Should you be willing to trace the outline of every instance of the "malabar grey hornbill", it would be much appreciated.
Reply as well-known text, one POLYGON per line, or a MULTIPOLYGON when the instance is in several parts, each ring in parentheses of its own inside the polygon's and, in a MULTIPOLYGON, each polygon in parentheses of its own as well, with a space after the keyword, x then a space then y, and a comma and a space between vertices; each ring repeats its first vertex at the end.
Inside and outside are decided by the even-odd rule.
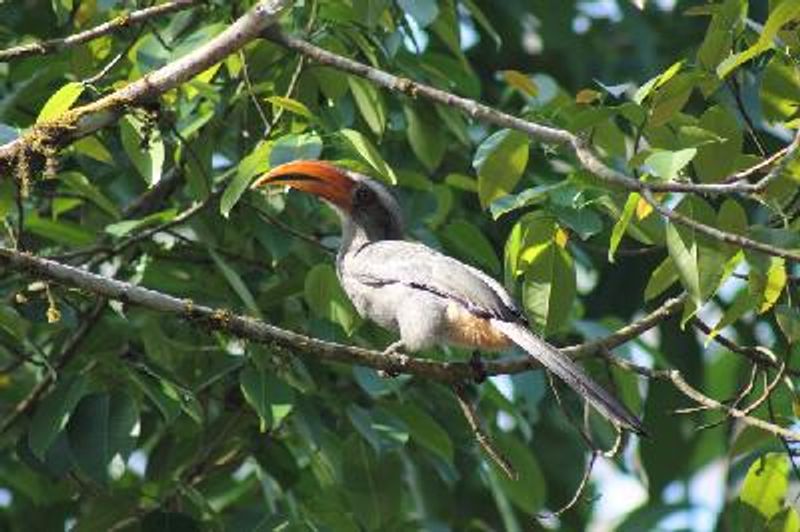
POLYGON ((383 327, 398 332, 401 339, 386 350, 402 349, 413 352, 444 343, 481 350, 501 350, 516 344, 583 397, 603 415, 618 427, 638 433, 645 433, 642 424, 626 407, 590 378, 571 360, 528 329, 526 319, 506 290, 495 280, 481 271, 422 244, 405 240, 402 214, 398 203, 386 187, 364 175, 321 161, 295 161, 278 166, 256 180, 252 186, 284 185, 318 196, 331 204, 341 217, 342 239, 336 260, 337 271, 341 284, 361 316, 372 320, 383 327))

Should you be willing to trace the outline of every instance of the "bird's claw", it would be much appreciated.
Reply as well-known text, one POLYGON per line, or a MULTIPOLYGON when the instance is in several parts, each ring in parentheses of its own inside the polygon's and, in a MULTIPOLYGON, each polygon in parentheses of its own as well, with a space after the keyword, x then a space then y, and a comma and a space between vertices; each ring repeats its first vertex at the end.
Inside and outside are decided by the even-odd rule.
POLYGON ((392 379, 396 378, 400 375, 400 371, 394 368, 387 369, 381 369, 377 371, 379 377, 386 379, 392 379))

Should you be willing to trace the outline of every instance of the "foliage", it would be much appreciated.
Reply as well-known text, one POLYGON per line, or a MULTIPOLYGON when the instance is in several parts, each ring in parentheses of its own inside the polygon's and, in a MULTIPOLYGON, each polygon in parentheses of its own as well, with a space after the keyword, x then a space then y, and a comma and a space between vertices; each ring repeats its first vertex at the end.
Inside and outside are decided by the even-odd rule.
MULTIPOLYGON (((300 158, 331 159, 392 184, 405 210, 410 235, 504 280, 521 301, 534 328, 559 346, 604 336, 685 290, 683 315, 663 321, 652 334, 617 350, 617 355, 656 369, 678 369, 689 384, 720 400, 739 396, 739 409, 768 394, 749 414, 781 427, 797 427, 795 384, 800 323, 797 261, 726 242, 660 215, 642 193, 597 180, 570 152, 509 129, 493 128, 454 108, 380 88, 365 79, 316 63, 267 40, 258 40, 145 107, 130 108, 118 122, 76 142, 31 170, 23 161, 0 179, 4 247, 14 246, 196 302, 247 314, 322 339, 382 349, 395 338, 358 316, 336 282, 331 258, 339 235, 335 212, 304 196, 252 193, 247 184, 269 167, 300 158), (756 355, 778 362, 755 366, 756 355)), ((490 438, 520 474, 512 481, 483 453, 448 387, 421 378, 384 378, 371 368, 301 360, 282 347, 250 343, 117 301, 99 303, 94 295, 5 270, 0 278, 0 408, 0 516, 6 529, 445 530, 523 530, 570 499, 580 481, 588 452, 539 373, 521 373, 469 387, 490 438)), ((671 10, 619 2, 609 18, 591 9, 598 1, 305 0, 282 15, 282 27, 342 56, 484 103, 512 115, 571 131, 587 140, 606 164, 648 184, 683 183, 719 184, 785 148, 800 125, 800 10, 795 0, 680 2, 671 10)), ((784 441, 749 425, 729 422, 722 410, 673 415, 673 410, 696 405, 666 380, 650 379, 592 360, 587 369, 642 414, 651 438, 634 438, 610 466, 638 482, 644 500, 613 524, 621 530, 644 530, 702 515, 696 480, 724 471, 699 489, 734 495, 709 511, 720 529, 796 530, 800 519, 788 501, 793 474, 784 441)), ((210 0, 139 25, 132 24, 85 43, 0 64, 0 142, 7 143, 35 124, 54 124, 67 112, 181 57, 215 36, 254 2, 210 0)), ((785 158, 748 177, 754 182, 775 168, 765 189, 754 194, 657 194, 656 199, 691 220, 795 254, 800 253, 800 162, 785 158)), ((0 2, 1 47, 81 32, 149 2, 32 0, 23 8, 0 2)), ((587 496, 558 520, 575 531, 608 519, 587 496)), ((591 488, 607 499, 635 497, 598 478, 591 488)), ((591 431, 604 447, 614 443, 610 429, 591 414, 591 431)), ((418 354, 433 359, 466 359, 470 354, 453 349, 418 354)), ((568 395, 565 407, 576 415, 581 407, 568 395)))

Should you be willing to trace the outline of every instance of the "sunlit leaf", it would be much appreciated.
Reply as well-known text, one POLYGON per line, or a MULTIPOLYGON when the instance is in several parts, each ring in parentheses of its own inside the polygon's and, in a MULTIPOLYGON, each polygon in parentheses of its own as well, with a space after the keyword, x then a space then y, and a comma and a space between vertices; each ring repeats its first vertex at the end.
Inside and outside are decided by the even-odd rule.
POLYGON ((85 88, 83 84, 78 82, 71 82, 64 85, 50 97, 39 113, 36 122, 39 123, 54 121, 71 108, 81 95, 85 88))

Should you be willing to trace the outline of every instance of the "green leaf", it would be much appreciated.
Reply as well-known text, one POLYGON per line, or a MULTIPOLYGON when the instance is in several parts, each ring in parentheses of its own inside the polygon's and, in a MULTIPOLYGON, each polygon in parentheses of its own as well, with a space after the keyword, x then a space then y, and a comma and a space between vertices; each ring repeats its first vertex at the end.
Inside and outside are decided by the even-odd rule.
POLYGON ((304 292, 306 302, 316 315, 340 325, 349 336, 356 328, 358 321, 355 310, 341 286, 335 271, 332 267, 326 264, 319 264, 306 273, 304 292))
POLYGON ((105 227, 105 232, 118 238, 122 237, 135 230, 168 222, 173 220, 177 215, 177 210, 173 208, 151 214, 141 219, 125 220, 111 224, 105 227))
POLYGON ((373 133, 378 136, 382 135, 384 131, 387 115, 386 107, 382 95, 374 85, 369 82, 354 76, 348 76, 348 82, 357 106, 362 116, 373 133))
POLYGON ((170 424, 178 417, 181 411, 181 407, 180 392, 168 381, 147 373, 143 373, 133 370, 128 373, 132 380, 150 400, 159 411, 164 419, 165 423, 170 424))
POLYGON ((472 164, 478 175, 478 188, 481 205, 485 208, 496 199, 510 193, 517 185, 527 165, 529 154, 529 140, 527 136, 520 132, 512 130, 502 130, 495 133, 482 142, 475 153, 472 164))
POLYGON ((705 342, 706 346, 711 343, 716 336, 725 328, 739 320, 742 316, 755 307, 756 302, 751 296, 748 289, 744 289, 739 291, 729 306, 715 325, 714 325, 705 342))
POLYGON ((79 82, 69 82, 56 91, 47 101, 41 110, 35 123, 39 124, 56 120, 71 108, 84 91, 84 85, 79 82))
POLYGON ((387 406, 388 410, 398 417, 407 425, 413 441, 449 462, 452 463, 454 454, 453 444, 448 434, 434 418, 424 410, 410 403, 394 404, 387 406))
POLYGON ((59 175, 59 179, 74 191, 84 196, 115 219, 117 219, 121 216, 119 210, 114 203, 103 194, 100 189, 91 184, 86 176, 77 172, 66 172, 59 175))
POLYGON ((271 373, 259 369, 249 364, 240 374, 240 387, 246 400, 258 415, 261 421, 261 432, 278 426, 292 412, 294 405, 294 392, 288 385, 271 373))
POLYGON ((645 301, 650 301, 662 293, 680 279, 674 262, 671 257, 667 257, 653 272, 645 289, 645 301))
POLYGON ((85 393, 88 385, 88 378, 84 375, 70 375, 59 379, 58 383, 51 393, 37 406, 28 431, 28 444, 36 457, 43 459, 44 455, 56 438, 57 434, 65 428, 76 406, 85 393))
POLYGON ((774 46, 774 40, 779 30, 785 25, 799 18, 800 16, 800 3, 791 0, 787 0, 777 4, 770 14, 763 28, 760 32, 758 40, 750 47, 742 52, 732 55, 720 63, 717 68, 717 74, 719 78, 723 79, 734 70, 744 63, 754 58, 764 52, 770 49, 774 46))
POLYGON ((430 109, 424 107, 407 105, 403 107, 408 125, 406 132, 409 143, 414 153, 429 172, 434 172, 443 159, 447 145, 446 138, 441 132, 439 123, 432 121, 433 117, 430 109))
MULTIPOLYGON (((728 249, 704 235, 696 233, 694 229, 668 222, 666 229, 666 242, 670 256, 674 262, 683 286, 691 296, 693 305, 690 310, 697 310, 706 299, 715 293, 726 272, 723 266, 730 257, 728 249)), ((698 197, 686 197, 675 211, 707 225, 714 225, 716 217, 710 206, 698 197)), ((692 314, 684 312, 684 318, 688 318, 692 314)))
POLYGON ((439 10, 435 0, 398 0, 398 4, 405 13, 413 18, 421 28, 425 28, 434 22, 438 16, 439 10))
POLYGON ((512 194, 504 195, 491 202, 489 209, 492 216, 495 220, 512 211, 538 204, 544 202, 548 197, 550 193, 559 189, 569 186, 568 181, 562 181, 558 183, 545 185, 528 188, 517 194, 512 194))
POLYGON ((41 218, 37 214, 33 213, 27 216, 25 220, 25 230, 52 241, 70 246, 80 247, 90 245, 95 243, 96 233, 80 225, 62 220, 54 221, 47 218, 41 218))
POLYGON ((734 39, 738 39, 747 16, 749 2, 745 0, 725 0, 720 4, 714 5, 715 9, 703 42, 697 54, 699 62, 707 71, 714 72, 721 61, 730 54, 734 39))
POLYGON ((761 87, 759 93, 761 105, 765 119, 770 123, 781 122, 789 119, 795 115, 800 107, 800 70, 787 58, 782 54, 776 54, 768 64, 761 79, 761 87))
POLYGON ((378 457, 363 439, 354 434, 346 440, 342 449, 342 483, 352 508, 359 508, 354 517, 368 530, 386 530, 386 525, 394 520, 401 508, 402 497, 402 483, 389 480, 402 478, 402 466, 397 453, 391 452, 378 457))
POLYGON ((270 167, 274 168, 282 164, 296 160, 313 160, 318 159, 322 152, 323 148, 323 144, 321 138, 317 135, 313 133, 305 134, 292 134, 284 136, 275 141, 269 154, 269 161, 270 167))
POLYGON ((682 73, 677 75, 665 85, 657 90, 655 95, 652 100, 649 125, 657 127, 668 123, 681 111, 688 101, 698 81, 698 74, 693 73, 682 73))
POLYGON ((366 137, 357 131, 349 129, 340 130, 340 134, 345 137, 353 147, 361 158, 366 162, 386 181, 392 184, 397 184, 397 177, 392 169, 383 159, 378 151, 366 137))
POLYGON ((668 516, 682 512, 690 511, 692 507, 690 503, 666 504, 660 502, 652 503, 648 502, 628 514, 620 524, 615 528, 615 532, 639 532, 645 530, 659 530, 659 524, 668 516))
POLYGON ((615 253, 626 231, 641 198, 640 193, 632 192, 629 195, 623 208, 622 213, 612 229, 608 252, 608 258, 609 262, 613 263, 615 253))
POLYGON ((731 174, 736 168, 738 158, 741 153, 743 142, 743 132, 736 118, 722 106, 714 106, 704 112, 699 121, 698 126, 725 140, 725 141, 703 145, 697 148, 698 152, 693 162, 694 168, 701 182, 705 183, 718 182, 731 174))
POLYGON ((688 148, 683 150, 673 151, 661 150, 653 153, 645 159, 645 164, 650 167, 653 174, 665 180, 674 180, 685 167, 690 163, 697 153, 697 149, 693 148, 688 148))
POLYGON ((679 128, 678 133, 678 141, 680 146, 687 148, 696 148, 705 145, 723 142, 727 139, 721 137, 714 132, 694 125, 687 125, 679 128))
POLYGON ((500 450, 513 466, 518 476, 518 480, 511 480, 502 472, 496 464, 492 461, 492 470, 502 488, 514 505, 524 512, 533 515, 544 506, 546 498, 546 483, 539 464, 529 448, 516 438, 510 435, 504 435, 496 439, 500 450))
POLYGON ((13 338, 21 342, 24 340, 31 327, 31 323, 25 319, 13 308, 5 303, 0 305, 0 330, 5 331, 13 338))
POLYGON ((271 409, 268 394, 268 374, 252 366, 248 365, 240 374, 240 387, 246 400, 259 416, 261 431, 264 432, 273 426, 272 410, 271 409))
POLYGON ((742 502, 753 508, 767 520, 783 509, 786 495, 789 486, 788 477, 790 466, 787 456, 782 453, 767 453, 758 458, 749 468, 743 484, 739 497, 742 502))
POLYGON ((476 3, 472 0, 463 0, 463 4, 467 9, 472 17, 478 24, 489 36, 493 40, 496 50, 499 50, 502 44, 502 38, 496 29, 495 29, 490 20, 480 9, 476 3))
POLYGON ((443 240, 460 256, 488 271, 496 275, 500 273, 501 264, 490 242, 477 227, 464 220, 457 220, 444 227, 440 234, 443 240))
POLYGON ((53 11, 56 16, 59 25, 66 23, 69 19, 71 15, 74 5, 74 0, 51 0, 51 3, 53 11))
POLYGON ((237 166, 236 175, 227 186, 220 201, 220 212, 224 218, 228 218, 230 212, 240 199, 255 176, 266 171, 270 168, 270 154, 272 147, 272 142, 259 142, 254 148, 237 166))
POLYGON ((166 155, 164 143, 158 128, 151 124, 146 124, 134 115, 128 114, 120 122, 120 132, 123 148, 139 173, 145 180, 148 185, 152 186, 158 183, 162 177, 163 167, 166 155))
POLYGON ((784 258, 776 257, 766 257, 757 253, 746 253, 748 262, 751 267, 748 278, 749 291, 755 302, 756 311, 760 314, 769 310, 777 301, 787 284, 788 280, 784 258))
POLYGON ((599 214, 589 207, 577 208, 570 206, 553 205, 550 209, 557 217, 562 224, 572 230, 579 236, 581 240, 587 240, 591 237, 599 233, 603 230, 603 221, 599 214))
POLYGON ((275 106, 276 106, 284 109, 310 120, 314 120, 314 116, 308 108, 303 103, 291 98, 282 96, 271 96, 264 99, 275 106))
POLYGON ((76 462, 82 471, 92 479, 100 483, 105 483, 112 460, 120 460, 123 465, 130 452, 134 449, 139 433, 139 416, 136 402, 127 394, 119 392, 97 393, 85 396, 79 402, 67 426, 67 432, 71 449, 76 462))
POLYGON ((775 315, 778 323, 790 346, 800 342, 800 311, 796 308, 786 305, 779 305, 775 307, 775 315))
POLYGON ((217 253, 212 249, 208 247, 208 252, 218 269, 223 275, 229 285, 239 297, 251 313, 260 319, 262 317, 261 312, 252 294, 247 286, 237 272, 217 253))
POLYGON ((526 248, 521 254, 521 259, 527 263, 522 291, 523 304, 534 324, 547 336, 563 328, 568 322, 576 295, 576 275, 573 260, 566 248, 559 244, 557 237, 559 229, 552 223, 553 230, 550 241, 544 245, 526 248))
POLYGON ((683 65, 684 61, 679 61, 670 66, 667 70, 651 79, 639 88, 633 97, 633 101, 637 104, 641 105, 642 103, 654 90, 659 88, 674 78, 676 74, 680 71, 683 65))
POLYGON ((767 524, 766 532, 792 532, 800 530, 800 514, 792 507, 787 507, 773 516, 767 524))

